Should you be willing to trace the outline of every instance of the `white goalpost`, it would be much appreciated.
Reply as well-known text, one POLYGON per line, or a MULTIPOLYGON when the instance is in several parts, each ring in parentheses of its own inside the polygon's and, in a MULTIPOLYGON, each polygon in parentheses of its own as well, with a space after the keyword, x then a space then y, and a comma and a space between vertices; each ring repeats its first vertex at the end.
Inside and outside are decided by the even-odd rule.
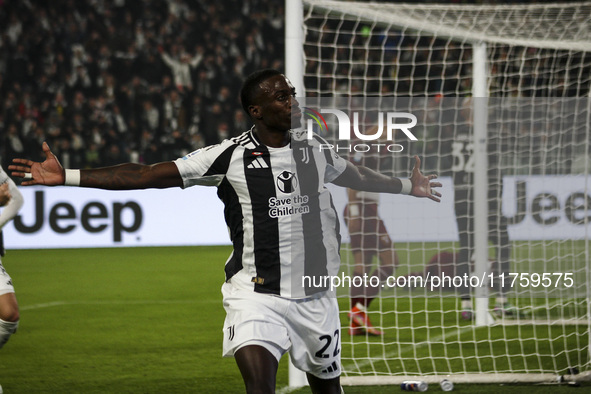
MULTIPOLYGON (((433 217, 406 200, 380 196, 379 216, 384 222, 399 262, 392 276, 431 278, 424 286, 385 286, 368 307, 368 314, 381 335, 350 335, 350 289, 341 288, 338 292, 342 326, 342 380, 345 385, 397 384, 410 378, 435 383, 446 377, 456 383, 579 381, 591 376, 591 288, 591 1, 548 4, 481 5, 410 4, 323 0, 286 0, 286 73, 301 96, 337 100, 350 97, 377 104, 367 112, 374 113, 393 102, 417 117, 417 141, 393 140, 401 150, 390 154, 368 152, 383 172, 408 177, 412 155, 420 155, 424 171, 439 173, 445 187, 440 212, 433 217), (481 280, 480 286, 433 286, 433 277, 460 276, 462 272, 481 280), (429 223, 418 236, 408 226, 429 223)), ((355 264, 347 225, 343 223, 342 270, 351 275, 355 264)), ((352 156, 357 152, 329 133, 323 135, 344 156, 352 156)), ((290 386, 306 385, 304 375, 290 365, 290 386)), ((375 246, 373 266, 380 264, 380 250, 375 246)), ((326 116, 329 131, 334 120, 326 116)))

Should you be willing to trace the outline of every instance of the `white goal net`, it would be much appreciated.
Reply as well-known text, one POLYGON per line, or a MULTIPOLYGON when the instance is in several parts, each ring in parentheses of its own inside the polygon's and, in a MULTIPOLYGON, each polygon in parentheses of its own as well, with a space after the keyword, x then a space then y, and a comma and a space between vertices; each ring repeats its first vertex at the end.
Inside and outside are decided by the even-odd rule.
POLYGON ((398 279, 395 286, 338 289, 342 323, 342 364, 345 384, 396 383, 413 376, 432 383, 449 374, 451 381, 555 381, 558 375, 575 380, 591 371, 589 339, 590 312, 591 154, 590 110, 591 64, 591 2, 488 6, 373 3, 348 1, 304 0, 303 5, 303 75, 287 75, 294 80, 302 79, 306 98, 332 99, 355 98, 366 111, 360 127, 367 132, 374 125, 377 112, 396 111, 416 115, 415 142, 398 133, 388 143, 396 149, 376 151, 362 144, 346 146, 328 131, 336 118, 306 103, 310 116, 322 115, 326 128, 316 127, 345 157, 400 177, 408 177, 416 154, 421 157, 425 173, 437 172, 444 183, 442 204, 425 210, 409 197, 400 199, 341 193, 348 210, 343 223, 343 271, 352 277, 365 273, 385 281, 387 276, 398 279), (436 283, 445 277, 467 277, 475 281, 436 283), (365 308, 373 329, 354 317, 365 308), (384 246, 380 219, 393 245, 384 246))

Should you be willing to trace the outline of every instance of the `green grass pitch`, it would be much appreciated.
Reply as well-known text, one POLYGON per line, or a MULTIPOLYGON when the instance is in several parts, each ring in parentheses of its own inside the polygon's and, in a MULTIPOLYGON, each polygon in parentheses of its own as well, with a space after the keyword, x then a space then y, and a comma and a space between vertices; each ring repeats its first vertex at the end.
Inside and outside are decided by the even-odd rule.
MULTIPOLYGON (((220 288, 223 281, 223 265, 230 252, 230 246, 203 247, 37 250, 10 250, 3 262, 14 281, 21 310, 20 329, 0 352, 0 381, 5 393, 244 393, 242 379, 233 359, 221 358, 222 326, 224 316, 220 288)), ((459 361, 475 349, 463 349, 464 354, 455 354, 449 349, 419 345, 412 351, 399 344, 411 341, 419 342, 445 334, 440 329, 421 328, 413 333, 407 328, 412 320, 425 328, 431 323, 453 327, 457 324, 454 316, 441 311, 451 301, 423 300, 420 304, 397 298, 383 298, 383 307, 410 313, 384 314, 385 324, 395 324, 399 329, 387 329, 385 340, 405 365, 397 361, 371 366, 377 370, 406 368, 410 370, 434 363, 440 368, 459 361), (414 316, 410 311, 415 306, 432 311, 414 316), (431 360, 428 351, 441 356, 431 360)), ((363 360, 385 350, 374 338, 366 343, 343 334, 345 365, 350 364, 353 356, 363 360)), ((484 350, 493 352, 484 337, 499 335, 490 329, 481 339, 474 330, 460 331, 457 341, 477 342, 484 350)), ((533 387, 488 385, 477 387, 480 392, 522 392, 533 387)), ((346 393, 392 393, 400 389, 391 387, 347 387, 346 393)), ((585 337, 569 333, 552 349, 572 358, 576 356, 563 351, 574 338, 584 343, 585 337)), ((286 358, 280 365, 277 387, 284 392, 288 382, 286 358)), ((573 390, 567 387, 535 387, 536 392, 573 390)), ((474 385, 457 385, 455 392, 474 392, 474 385)), ((487 361, 485 357, 483 362, 507 363, 513 360, 501 357, 487 361)), ((502 328, 508 336, 514 330, 533 330, 529 328, 502 328)), ((345 311, 346 300, 342 298, 341 305, 345 311)))

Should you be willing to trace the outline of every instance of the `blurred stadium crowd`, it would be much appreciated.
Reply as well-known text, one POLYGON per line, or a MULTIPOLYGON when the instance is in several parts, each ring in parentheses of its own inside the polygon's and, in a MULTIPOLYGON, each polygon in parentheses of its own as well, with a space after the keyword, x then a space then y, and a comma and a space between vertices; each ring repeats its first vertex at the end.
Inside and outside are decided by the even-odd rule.
POLYGON ((0 1, 0 155, 5 166, 11 158, 24 156, 39 160, 41 143, 46 140, 65 166, 71 168, 95 167, 130 161, 149 163, 176 158, 195 149, 244 131, 250 125, 237 98, 243 77, 256 69, 268 67, 283 69, 284 39, 283 2, 271 0, 220 0, 216 1, 148 0, 139 1, 113 0, 53 0, 49 2, 42 0, 0 1))
MULTIPOLYGON (((41 143, 46 140, 66 168, 84 168, 110 165, 128 161, 148 163, 174 159, 202 146, 213 144, 244 131, 251 125, 239 103, 238 94, 243 77, 257 69, 270 67, 284 70, 284 0, 51 0, 0 1, 0 161, 5 167, 14 156, 41 159, 41 143)), ((471 84, 470 50, 425 38, 400 34, 388 36, 373 33, 371 45, 367 47, 364 34, 358 35, 354 43, 348 34, 341 35, 342 45, 335 49, 333 31, 353 29, 339 20, 334 27, 319 18, 317 27, 311 20, 308 35, 325 44, 324 60, 316 59, 320 52, 308 47, 306 86, 310 95, 341 91, 353 94, 365 83, 363 90, 378 95, 433 95, 468 96, 471 84), (342 62, 335 71, 334 56, 337 50, 341 58, 352 58, 364 61, 342 62), (368 81, 363 75, 383 75, 368 81), (403 51, 410 46, 418 46, 421 50, 403 51), (381 49, 384 43, 389 50, 384 53, 381 49)), ((491 66, 494 72, 490 88, 492 97, 588 97, 589 79, 577 84, 589 72, 591 59, 584 54, 568 57, 559 51, 522 48, 525 55, 510 63, 506 47, 493 50, 491 66), (568 62, 564 76, 555 74, 556 62, 568 62), (537 78, 521 79, 524 70, 537 78)), ((534 172, 550 161, 555 163, 552 173, 571 172, 570 156, 585 157, 586 134, 580 130, 576 133, 568 133, 514 132, 502 141, 517 151, 534 152, 534 172)), ((452 138, 442 129, 435 133, 420 154, 443 175, 448 167, 438 162, 441 152, 450 150, 435 144, 452 138)), ((489 3, 485 0, 455 0, 454 2, 489 3)))

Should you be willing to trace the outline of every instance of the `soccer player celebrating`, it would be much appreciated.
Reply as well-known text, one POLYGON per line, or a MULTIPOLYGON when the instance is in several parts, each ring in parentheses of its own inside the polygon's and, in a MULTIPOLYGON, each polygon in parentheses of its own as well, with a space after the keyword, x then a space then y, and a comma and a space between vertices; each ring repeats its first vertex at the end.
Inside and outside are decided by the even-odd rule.
MULTIPOLYGON (((12 334, 17 331, 19 319, 19 310, 14 288, 10 277, 0 261, 0 348, 2 348, 12 334)), ((8 176, 0 166, 0 204, 3 208, 0 214, 0 256, 3 257, 5 253, 2 235, 2 227, 15 217, 23 204, 23 197, 13 181, 8 176)))
POLYGON ((441 194, 433 188, 442 186, 439 182, 432 182, 434 175, 423 176, 418 157, 410 179, 391 178, 362 167, 356 167, 329 150, 320 150, 320 144, 325 143, 319 136, 307 140, 305 133, 292 130, 292 117, 297 130, 301 115, 294 88, 284 75, 275 70, 261 70, 245 79, 241 92, 242 105, 254 123, 254 127, 239 136, 189 154, 172 162, 144 165, 130 163, 97 169, 64 170, 47 145, 43 144, 46 160, 41 163, 15 158, 10 168, 14 175, 25 178, 23 185, 65 185, 115 190, 178 187, 186 188, 196 185, 217 185, 219 196, 225 205, 224 214, 234 249, 225 266, 226 280, 222 287, 223 303, 227 313, 224 325, 223 352, 225 356, 234 356, 248 392, 274 393, 279 359, 288 351, 295 366, 306 372, 313 393, 340 393, 340 324, 336 299, 324 288, 303 285, 302 277, 336 275, 340 264, 337 216, 325 183, 331 182, 341 186, 378 192, 405 193, 438 201, 441 194))

